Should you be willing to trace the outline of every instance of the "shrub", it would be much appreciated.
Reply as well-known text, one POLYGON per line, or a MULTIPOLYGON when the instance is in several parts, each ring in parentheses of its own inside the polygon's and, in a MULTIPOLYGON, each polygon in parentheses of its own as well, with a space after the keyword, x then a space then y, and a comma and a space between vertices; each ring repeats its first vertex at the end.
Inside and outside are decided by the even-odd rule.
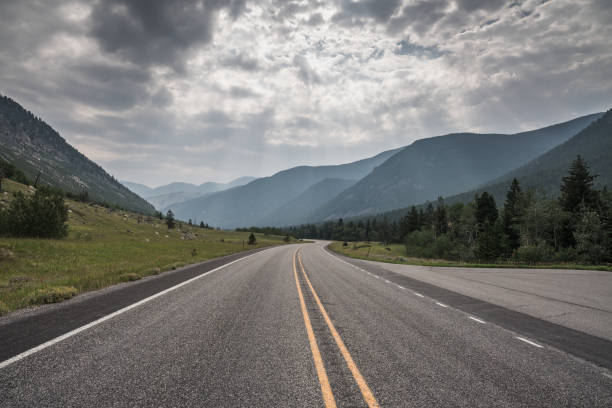
POLYGON ((248 244, 251 245, 255 245, 256 243, 256 238, 254 234, 252 233, 251 233, 248 238, 248 244))
POLYGON ((524 246, 518 248, 515 252, 515 257, 520 263, 533 264, 540 262, 549 261, 554 258, 554 249, 550 246, 545 243, 538 243, 534 245, 524 246))
POLYGON ((141 276, 135 273, 125 273, 120 275, 119 274, 119 279, 124 282, 133 281, 135 281, 141 279, 141 276))
POLYGON ((28 304, 46 304, 62 302, 63 300, 70 299, 78 293, 76 288, 63 286, 59 286, 57 287, 53 287, 37 289, 26 298, 25 301, 28 304))
POLYGON ((20 192, 16 193, 8 209, 4 212, 3 221, 0 225, 3 228, 0 233, 4 232, 10 236, 19 237, 59 238, 67 236, 67 231, 68 209, 65 205, 63 196, 55 191, 41 186, 32 197, 28 197, 20 192))

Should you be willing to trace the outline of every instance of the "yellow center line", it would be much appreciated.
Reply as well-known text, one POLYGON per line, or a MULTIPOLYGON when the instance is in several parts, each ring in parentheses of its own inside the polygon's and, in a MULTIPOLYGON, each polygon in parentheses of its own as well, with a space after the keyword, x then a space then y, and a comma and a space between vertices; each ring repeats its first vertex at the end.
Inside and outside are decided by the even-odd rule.
POLYGON ((302 312, 304 320, 316 370, 321 388, 323 400, 326 408, 335 408, 336 404, 327 375, 310 320, 302 292, 300 287, 296 265, 297 250, 293 256, 293 269, 302 312))
MULTIPOLYGON (((341 352, 356 382, 360 389, 364 399, 370 408, 378 408, 379 404, 373 394, 359 370, 343 341, 332 322, 310 281, 303 265, 298 250, 296 253, 300 267, 308 286, 311 291, 320 310, 329 328, 331 333, 335 340, 337 345, 341 352)), ((294 269, 295 267, 295 260, 294 262, 294 269)))

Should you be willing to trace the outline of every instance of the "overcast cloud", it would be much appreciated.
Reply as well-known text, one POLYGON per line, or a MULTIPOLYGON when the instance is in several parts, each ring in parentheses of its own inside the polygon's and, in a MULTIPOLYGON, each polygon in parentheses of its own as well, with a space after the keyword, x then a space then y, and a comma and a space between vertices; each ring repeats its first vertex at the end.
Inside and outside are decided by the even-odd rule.
POLYGON ((497 1, 493 0, 379 0, 295 1, 189 0, 173 1, 124 0, 84 1, 62 0, 5 0, 0 3, 0 93, 8 95, 52 125, 69 142, 118 178, 156 186, 172 181, 224 181, 243 175, 264 176, 295 165, 340 163, 355 160, 426 137, 457 131, 517 132, 612 108, 612 6, 608 0, 497 1))

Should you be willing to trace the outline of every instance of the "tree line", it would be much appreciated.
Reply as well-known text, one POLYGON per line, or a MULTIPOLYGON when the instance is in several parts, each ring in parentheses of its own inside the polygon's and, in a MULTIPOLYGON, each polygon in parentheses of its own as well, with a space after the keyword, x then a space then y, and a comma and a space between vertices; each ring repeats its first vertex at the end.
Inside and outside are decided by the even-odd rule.
POLYGON ((323 239, 342 241, 378 241, 384 244, 401 243, 405 245, 407 256, 453 260, 467 262, 512 262, 525 263, 548 262, 568 262, 601 263, 612 262, 612 194, 605 188, 599 191, 593 187, 596 175, 592 174, 587 163, 578 155, 571 165, 567 175, 561 180, 560 193, 557 198, 532 190, 523 190, 518 180, 514 179, 509 186, 503 206, 499 206, 488 192, 477 194, 471 202, 447 205, 441 197, 437 202, 418 207, 414 206, 398 221, 389 221, 386 217, 381 220, 374 217, 365 219, 345 221, 341 219, 320 224, 309 224, 287 228, 286 232, 299 238, 323 239))

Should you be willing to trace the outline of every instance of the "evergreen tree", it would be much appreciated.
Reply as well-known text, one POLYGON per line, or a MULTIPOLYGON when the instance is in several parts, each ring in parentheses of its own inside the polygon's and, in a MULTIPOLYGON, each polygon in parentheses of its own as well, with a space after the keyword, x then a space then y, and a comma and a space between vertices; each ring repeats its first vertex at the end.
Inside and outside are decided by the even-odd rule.
POLYGON ((573 214, 577 214, 581 209, 582 204, 588 209, 597 209, 599 202, 599 192, 593 189, 594 179, 598 176, 591 173, 588 165, 579 154, 570 167, 568 176, 564 177, 561 187, 561 195, 560 199, 561 205, 564 210, 573 214))
POLYGON ((436 208, 434 212, 434 234, 435 238, 436 238, 443 234, 446 234, 448 229, 448 224, 447 213, 443 198, 439 196, 438 201, 436 208))
POLYGON ((256 243, 256 238, 254 234, 255 233, 251 233, 248 238, 248 245, 255 245, 256 243))
POLYGON ((415 206, 412 206, 410 211, 407 217, 407 232, 409 233, 420 229, 420 221, 419 214, 417 211, 415 206))
POLYGON ((201 221, 199 227, 200 225, 200 228, 204 229, 205 227, 205 225, 203 221, 201 221))
POLYGON ((520 247, 520 233, 518 225, 523 214, 522 193, 518 180, 514 178, 507 193, 503 213, 503 220, 504 232, 507 237, 508 248, 510 253, 520 247))
POLYGON ((168 210, 166 216, 166 224, 169 230, 170 229, 174 229, 175 227, 175 221, 173 212, 170 210, 168 210))
POLYGON ((480 196, 476 195, 476 204, 475 217, 478 224, 482 230, 486 224, 493 225, 499 216, 497 207, 494 198, 489 193, 485 191, 480 196))

